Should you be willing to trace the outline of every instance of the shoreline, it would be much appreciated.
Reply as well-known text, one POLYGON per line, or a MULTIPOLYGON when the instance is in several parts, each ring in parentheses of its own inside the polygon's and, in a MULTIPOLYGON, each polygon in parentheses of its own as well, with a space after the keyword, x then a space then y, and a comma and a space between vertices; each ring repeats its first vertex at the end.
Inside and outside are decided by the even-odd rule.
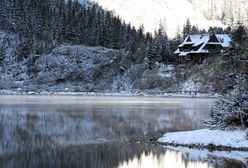
POLYGON ((218 98, 221 96, 218 94, 210 94, 212 93, 205 94, 199 93, 195 95, 196 94, 183 94, 167 93, 163 93, 159 94, 150 92, 73 92, 61 91, 57 92, 51 91, 45 91, 37 92, 29 91, 25 92, 21 91, 5 90, 0 90, 0 95, 39 95, 44 96, 48 95, 63 96, 113 96, 132 97, 171 97, 175 98, 180 97, 187 98, 218 98))
POLYGON ((189 131, 176 132, 168 133, 164 134, 163 137, 159 138, 157 141, 158 144, 167 146, 180 147, 185 147, 193 149, 207 149, 211 151, 243 151, 248 152, 248 139, 246 135, 246 130, 241 130, 229 131, 219 130, 199 129, 201 130, 189 131))
POLYGON ((207 146, 199 144, 183 144, 173 143, 161 142, 157 142, 157 144, 168 147, 185 147, 191 149, 205 150, 206 149, 210 151, 227 151, 225 152, 235 151, 248 152, 248 147, 239 148, 224 146, 218 146, 211 144, 207 145, 207 146))

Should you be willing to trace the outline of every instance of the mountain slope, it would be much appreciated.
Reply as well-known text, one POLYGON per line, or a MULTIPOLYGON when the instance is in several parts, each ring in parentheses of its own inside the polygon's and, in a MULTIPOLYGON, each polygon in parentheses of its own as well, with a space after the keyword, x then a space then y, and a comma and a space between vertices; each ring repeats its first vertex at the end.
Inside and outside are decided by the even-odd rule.
POLYGON ((248 0, 200 0, 188 0, 191 2, 195 9, 199 10, 206 18, 211 19, 215 19, 220 20, 225 24, 230 26, 234 26, 234 24, 238 22, 242 22, 245 26, 248 26, 248 19, 247 21, 248 15, 248 0))
POLYGON ((246 25, 248 25, 248 21, 246 19, 248 16, 248 0, 235 0, 237 1, 229 0, 106 0, 87 0, 98 4, 105 9, 112 11, 117 15, 127 22, 130 22, 133 26, 138 27, 143 24, 146 32, 154 32, 154 29, 158 28, 160 21, 166 25, 167 32, 169 37, 173 37, 178 30, 182 30, 183 25, 185 24, 187 19, 190 19, 191 23, 198 26, 199 28, 203 28, 208 29, 210 26, 215 27, 213 26, 221 27, 232 26, 240 20, 246 25))
POLYGON ((119 15, 123 19, 127 22, 129 22, 136 27, 138 27, 143 24, 145 28, 145 31, 152 32, 157 28, 161 20, 166 26, 167 32, 170 37, 173 37, 176 33, 178 27, 182 28, 188 18, 189 18, 192 23, 198 25, 199 28, 208 28, 211 26, 224 26, 220 21, 207 19, 201 12, 195 9, 193 5, 189 1, 185 0, 136 0, 107 0, 109 1, 101 0, 89 0, 92 2, 97 3, 105 9, 110 10, 119 15))

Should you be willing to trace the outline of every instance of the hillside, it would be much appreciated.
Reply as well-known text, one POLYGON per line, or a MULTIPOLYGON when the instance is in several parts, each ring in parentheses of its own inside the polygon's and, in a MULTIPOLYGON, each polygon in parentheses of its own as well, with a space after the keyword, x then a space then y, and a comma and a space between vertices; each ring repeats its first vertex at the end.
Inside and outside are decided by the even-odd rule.
POLYGON ((164 24, 167 30, 169 37, 174 37, 177 31, 181 30, 187 19, 190 19, 193 25, 197 25, 201 29, 207 29, 212 26, 213 27, 222 27, 231 26, 239 20, 244 21, 245 24, 248 25, 247 20, 244 19, 247 18, 248 3, 247 0, 239 0, 235 1, 229 0, 187 0, 135 0, 107 0, 109 1, 101 0, 88 0, 92 2, 97 3, 105 9, 113 11, 117 15, 119 15, 124 21, 128 22, 137 27, 144 24, 145 31, 150 32, 154 32, 154 30, 158 28, 160 21, 164 24))
POLYGON ((226 25, 233 27, 235 23, 240 22, 241 22, 246 26, 248 26, 248 22, 246 18, 248 17, 248 1, 246 0, 234 0, 236 1, 230 0, 188 0, 191 2, 195 9, 199 10, 207 19, 215 19, 219 20, 226 25))
POLYGON ((12 90, 20 92, 27 92, 31 91, 40 92, 44 91, 59 92, 63 91, 80 92, 110 92, 114 93, 119 92, 125 92, 130 93, 139 90, 159 88, 163 87, 168 88, 172 82, 170 82, 173 77, 169 71, 167 75, 159 75, 160 69, 156 69, 153 71, 147 71, 145 63, 138 63, 133 62, 133 55, 129 52, 125 50, 119 50, 109 49, 102 47, 90 47, 82 45, 77 45, 63 44, 53 49, 51 53, 39 55, 34 55, 21 61, 17 61, 15 53, 17 52, 20 39, 14 34, 7 33, 4 31, 0 31, 0 46, 2 59, 0 70, 0 90, 12 90))
POLYGON ((219 93, 221 89, 218 76, 223 72, 217 70, 221 62, 220 60, 206 60, 203 65, 166 65, 162 63, 157 63, 153 70, 148 70, 142 54, 135 63, 133 57, 138 57, 125 50, 119 50, 109 49, 102 47, 90 47, 82 45, 78 45, 62 44, 54 48, 51 53, 39 55, 34 55, 21 61, 16 61, 16 54, 20 40, 15 34, 6 33, 5 31, 0 31, 0 50, 5 52, 0 53, 4 59, 1 63, 0 72, 0 88, 4 93, 7 89, 19 92, 42 92, 46 91, 51 92, 78 92, 121 93, 136 93, 161 94, 169 92, 197 91, 197 93, 219 93))
MULTIPOLYGON (((208 59, 201 65, 194 65, 194 63, 186 65, 179 65, 172 53, 176 44, 180 41, 171 41, 162 32, 154 37, 149 34, 145 34, 143 29, 134 29, 131 25, 122 23, 120 19, 109 12, 95 6, 86 7, 75 1, 54 1, 48 0, 42 1, 42 5, 28 1, 13 1, 13 4, 6 0, 0 3, 1 14, 0 21, 0 88, 2 90, 13 90, 22 92, 35 91, 39 92, 46 91, 56 92, 61 91, 82 92, 135 93, 139 92, 161 94, 167 92, 171 92, 194 91, 204 93, 220 93, 223 87, 220 78, 223 72, 217 68, 221 66, 221 61, 220 57, 216 57, 212 60, 208 59)), ((168 3, 161 3, 160 5, 174 5, 175 11, 181 9, 172 1, 165 1, 168 3)), ((159 5, 159 1, 145 1, 144 5, 148 5, 152 2, 157 4, 153 7, 154 12, 159 5)), ((185 5, 192 5, 193 1, 185 1, 185 5)), ((189 24, 187 33, 191 33, 192 28, 189 24)), ((136 1, 135 9, 142 2, 136 1)), ((129 1, 127 0, 123 5, 128 5, 129 1)), ((132 11, 132 5, 128 10, 132 11)), ((197 16, 195 12, 190 14, 197 16)), ((79 1, 83 3, 87 1, 79 1)))

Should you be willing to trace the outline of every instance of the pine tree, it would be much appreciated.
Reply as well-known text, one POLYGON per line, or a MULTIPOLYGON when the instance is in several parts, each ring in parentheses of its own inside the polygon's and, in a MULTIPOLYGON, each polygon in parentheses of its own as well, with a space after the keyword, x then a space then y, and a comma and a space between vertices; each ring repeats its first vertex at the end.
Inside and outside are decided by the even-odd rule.
POLYGON ((110 43, 109 35, 107 29, 106 25, 103 25, 101 28, 101 30, 99 40, 99 45, 106 47, 108 47, 108 46, 110 43))
POLYGON ((4 46, 1 46, 0 49, 0 65, 2 65, 5 58, 5 50, 4 46))
POLYGON ((148 50, 147 53, 146 61, 147 67, 150 71, 151 70, 155 67, 156 59, 155 60, 156 56, 156 53, 154 51, 154 46, 151 45, 148 50))
POLYGON ((243 94, 247 91, 245 87, 245 73, 247 65, 248 65, 246 61, 247 57, 247 52, 248 36, 243 25, 239 25, 237 29, 234 31, 232 35, 233 43, 232 45, 234 49, 234 53, 236 56, 237 60, 236 64, 237 68, 236 69, 236 73, 238 80, 238 95, 240 111, 240 118, 242 125, 243 129, 245 126, 245 121, 244 115, 246 115, 244 111, 244 105, 243 94))
POLYGON ((121 40, 121 22, 119 18, 115 18, 113 21, 112 38, 111 37, 112 41, 112 45, 114 49, 120 49, 121 43, 120 44, 121 40))
POLYGON ((216 104, 211 111, 210 119, 205 123, 211 128, 216 128, 220 127, 224 129, 224 128, 228 128, 238 126, 242 128, 248 127, 248 101, 247 78, 247 69, 248 65, 247 58, 248 52, 247 48, 248 40, 247 32, 243 26, 239 25, 237 29, 232 32, 232 42, 230 48, 223 58, 225 67, 229 69, 230 73, 229 75, 233 76, 232 80, 235 80, 234 90, 230 93, 222 97, 216 104))
POLYGON ((187 19, 186 24, 185 26, 184 24, 183 31, 183 36, 184 40, 190 33, 191 35, 192 29, 191 23, 189 19, 187 19))
POLYGON ((168 63, 168 62, 170 58, 169 58, 171 54, 170 53, 170 46, 168 38, 166 33, 164 29, 162 27, 158 29, 158 31, 155 36, 154 40, 154 44, 153 48, 154 50, 155 56, 159 61, 168 63))
POLYGON ((35 54, 50 53, 53 48, 59 44, 64 43, 77 44, 81 44, 93 46, 100 45, 110 48, 119 49, 124 48, 131 51, 132 53, 136 53, 137 49, 145 50, 149 45, 152 38, 151 35, 147 40, 142 27, 138 30, 133 27, 129 24, 127 25, 121 21, 120 17, 112 15, 112 12, 107 12, 96 5, 89 6, 81 5, 78 1, 70 0, 67 1, 63 0, 39 0, 35 1, 29 0, 2 0, 0 3, 0 28, 1 28, 7 31, 11 31, 15 33, 19 36, 20 42, 16 56, 19 61, 27 58, 31 54, 35 54))
POLYGON ((213 129, 234 129, 237 127, 241 127, 243 126, 248 127, 248 110, 247 106, 248 102, 248 96, 247 94, 243 94, 242 98, 244 99, 243 104, 244 102, 246 108, 244 112, 242 112, 239 103, 239 96, 237 88, 230 93, 224 96, 218 100, 213 108, 211 109, 210 114, 210 119, 206 121, 205 120, 205 125, 210 128, 213 129), (243 122, 240 118, 240 113, 242 113, 243 122))

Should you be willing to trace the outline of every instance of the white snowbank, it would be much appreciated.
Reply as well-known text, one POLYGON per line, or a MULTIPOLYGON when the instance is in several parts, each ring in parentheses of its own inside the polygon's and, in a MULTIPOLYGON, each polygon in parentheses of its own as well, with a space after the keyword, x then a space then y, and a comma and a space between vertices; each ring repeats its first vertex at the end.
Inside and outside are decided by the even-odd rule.
POLYGON ((228 131, 216 130, 203 129, 199 130, 182 132, 168 133, 158 140, 159 142, 164 143, 174 144, 181 145, 195 145, 199 146, 206 147, 209 145, 220 146, 234 148, 247 148, 248 150, 248 140, 246 139, 246 135, 245 131, 238 130, 236 131, 228 131))

